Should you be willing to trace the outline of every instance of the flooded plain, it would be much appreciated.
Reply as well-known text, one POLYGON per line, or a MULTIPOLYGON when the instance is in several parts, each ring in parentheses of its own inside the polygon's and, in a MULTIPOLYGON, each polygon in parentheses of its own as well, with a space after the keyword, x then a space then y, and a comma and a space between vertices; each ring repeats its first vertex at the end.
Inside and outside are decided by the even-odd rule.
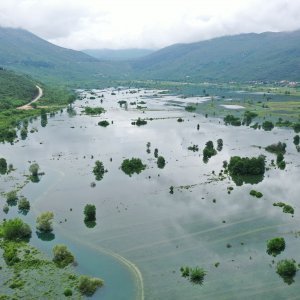
MULTIPOLYGON (((179 299, 295 299, 299 296, 300 278, 296 275, 294 284, 288 285, 276 274, 276 262, 285 258, 293 258, 300 264, 300 241, 299 200, 300 156, 293 143, 295 133, 291 130, 275 128, 270 132, 243 127, 225 126, 219 118, 206 118, 200 114, 190 113, 183 109, 189 103, 201 103, 209 100, 205 97, 181 98, 151 90, 108 89, 104 90, 81 91, 81 99, 73 103, 73 112, 65 110, 48 119, 47 127, 41 127, 39 119, 29 124, 29 130, 34 127, 38 131, 28 135, 27 140, 21 140, 13 145, 5 144, 0 145, 0 154, 17 169, 8 175, 0 177, 1 192, 7 192, 24 181, 31 162, 36 160, 44 174, 38 183, 29 183, 19 192, 30 200, 32 208, 24 220, 34 226, 37 213, 50 209, 55 214, 54 239, 44 242, 34 234, 31 242, 50 255, 53 244, 65 243, 75 255, 79 272, 103 278, 106 285, 94 295, 93 299, 179 299), (248 184, 237 186, 229 176, 219 176, 224 160, 229 161, 231 156, 257 156, 261 154, 265 155, 268 168, 262 181, 254 185, 248 184), (202 286, 192 284, 180 275, 180 266, 202 267, 208 272, 202 286), (280 141, 287 144, 285 158, 286 168, 281 170, 271 165, 271 160, 276 159, 275 155, 265 151, 264 147, 280 141), (148 166, 142 173, 128 176, 120 169, 123 159, 138 157, 148 166), (286 250, 274 259, 266 253, 266 241, 277 236, 285 237, 286 250), (83 222, 83 208, 87 203, 95 204, 97 211, 97 225, 89 229, 83 222), (213 141, 216 148, 217 139, 223 139, 223 148, 207 162, 203 161, 202 151, 207 141, 213 141), (97 181, 92 171, 96 160, 102 161, 107 172, 101 181, 97 181), (296 215, 284 214, 280 208, 272 206, 274 202, 286 202, 294 207, 296 215), (106 112, 98 116, 84 115, 84 106, 105 108, 106 112), (155 147, 166 160, 166 167, 158 169, 154 152, 155 147), (253 189, 263 192, 263 197, 259 199, 248 194, 253 189), (147 124, 142 126, 131 125, 139 117, 147 120, 147 124), (111 124, 105 128, 97 125, 100 120, 106 120, 111 124), (199 151, 189 151, 188 146, 199 145, 199 151), (122 107, 117 101, 128 101, 122 107), (174 193, 170 194, 170 186, 174 186, 174 193), (150 154, 146 146, 150 142, 150 154), (96 183, 96 187, 90 187, 92 182, 96 183)), ((16 207, 11 207, 8 214, 0 213, 2 218, 18 215, 16 207)))

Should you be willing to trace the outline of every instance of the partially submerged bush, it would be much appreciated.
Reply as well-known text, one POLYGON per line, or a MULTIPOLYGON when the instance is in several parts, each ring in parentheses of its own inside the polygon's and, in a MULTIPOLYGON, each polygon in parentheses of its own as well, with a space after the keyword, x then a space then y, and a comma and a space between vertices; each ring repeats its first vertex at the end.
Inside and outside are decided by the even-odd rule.
POLYGON ((286 213, 294 214, 294 208, 291 206, 282 202, 277 202, 279 203, 273 203, 273 206, 277 206, 282 208, 283 212, 286 213))
POLYGON ((82 294, 86 296, 91 296, 95 293, 98 288, 103 286, 103 282, 101 279, 97 278, 92 278, 88 276, 84 275, 82 275, 81 277, 80 275, 79 281, 78 288, 81 293, 82 294))
POLYGON ((283 251, 285 250, 285 242, 284 238, 280 237, 277 237, 267 241, 267 253, 270 255, 274 256, 274 257, 278 255, 283 251))
POLYGON ((162 168, 160 169, 164 168, 166 163, 165 164, 165 160, 163 156, 159 156, 157 160, 157 164, 158 168, 162 168))
POLYGON ((101 161, 97 160, 95 163, 95 165, 93 169, 93 172, 95 176, 96 180, 100 181, 103 177, 105 172, 107 172, 104 167, 103 163, 101 161))
POLYGON ((250 195, 258 198, 260 198, 264 195, 262 193, 255 190, 251 190, 250 193, 250 195))
POLYGON ((30 209, 30 203, 27 199, 23 197, 23 198, 20 199, 18 203, 18 209, 23 212, 28 212, 30 209))
POLYGON ((125 159, 122 163, 121 168, 124 173, 130 176, 135 173, 139 174, 140 173, 146 168, 146 165, 143 164, 140 158, 132 158, 130 159, 125 159))
POLYGON ((2 234, 4 239, 12 241, 17 241, 28 240, 31 236, 32 231, 31 230, 30 226, 24 222, 20 218, 16 218, 14 219, 10 219, 2 223, 2 234))
POLYGON ((36 224, 37 231, 38 230, 42 232, 50 232, 53 230, 52 223, 54 216, 53 212, 47 211, 42 213, 37 217, 36 224))
POLYGON ((296 274, 297 270, 296 263, 294 260, 290 259, 286 259, 282 260, 277 263, 276 270, 277 274, 279 274, 287 284, 290 284, 294 282, 294 280, 293 279, 296 274))
POLYGON ((63 268, 70 264, 74 262, 74 258, 73 254, 69 251, 65 245, 59 244, 61 245, 55 245, 53 248, 53 256, 54 254, 53 260, 57 266, 63 268))
POLYGON ((100 126, 105 127, 109 126, 110 123, 106 120, 102 120, 104 121, 99 121, 98 124, 100 126))
POLYGON ((192 284, 197 284, 202 285, 204 280, 205 275, 206 277, 206 272, 203 268, 197 267, 193 268, 187 267, 181 267, 180 269, 182 277, 189 278, 190 282, 194 283, 192 284))
POLYGON ((96 219, 96 209, 95 205, 89 204, 87 204, 84 209, 84 213, 85 219, 84 217, 85 222, 89 222, 97 220, 96 219))

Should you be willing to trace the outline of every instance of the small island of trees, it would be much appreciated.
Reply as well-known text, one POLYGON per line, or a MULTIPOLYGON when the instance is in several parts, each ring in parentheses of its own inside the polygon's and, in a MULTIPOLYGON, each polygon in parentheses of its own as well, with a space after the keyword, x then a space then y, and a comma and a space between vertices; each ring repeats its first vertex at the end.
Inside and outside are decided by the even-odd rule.
POLYGON ((285 250, 285 242, 284 238, 281 237, 277 237, 267 241, 267 253, 275 257, 281 253, 281 252, 285 250))
POLYGON ((107 171, 108 170, 105 170, 103 163, 101 161, 97 160, 95 163, 95 165, 93 169, 93 172, 95 176, 96 180, 98 180, 98 181, 102 180, 104 175, 107 171))
POLYGON ((125 159, 122 163, 121 168, 124 173, 130 176, 134 174, 135 173, 139 174, 140 173, 146 168, 146 165, 143 164, 140 158, 132 158, 130 159, 125 159))

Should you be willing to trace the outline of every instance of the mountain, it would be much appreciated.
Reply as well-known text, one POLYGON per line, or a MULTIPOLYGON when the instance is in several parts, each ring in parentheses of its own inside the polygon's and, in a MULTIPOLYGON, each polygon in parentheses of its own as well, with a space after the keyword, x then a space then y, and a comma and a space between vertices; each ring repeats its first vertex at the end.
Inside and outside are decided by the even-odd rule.
POLYGON ((284 79, 291 80, 300 81, 300 31, 284 32, 275 33, 269 32, 258 34, 253 33, 222 37, 190 44, 177 44, 164 48, 136 61, 131 62, 132 67, 137 77, 148 79, 169 80, 184 80, 195 81, 202 80, 227 82, 232 81, 271 80, 280 80, 284 79))
POLYGON ((68 83, 71 85, 82 82, 92 81, 96 82, 110 79, 126 72, 126 64, 115 64, 108 62, 102 62, 84 53, 60 47, 50 43, 23 29, 5 28, 0 28, 0 66, 23 72, 47 82, 64 83, 68 83))
POLYGON ((110 49, 89 49, 81 51, 87 54, 100 60, 108 60, 119 61, 130 60, 140 58, 150 54, 154 52, 154 50, 146 49, 138 49, 132 48, 134 49, 116 49, 118 50, 110 49))
POLYGON ((37 93, 36 82, 31 78, 29 76, 17 74, 15 72, 6 70, 0 67, 0 109, 6 109, 19 106, 31 101, 37 93))

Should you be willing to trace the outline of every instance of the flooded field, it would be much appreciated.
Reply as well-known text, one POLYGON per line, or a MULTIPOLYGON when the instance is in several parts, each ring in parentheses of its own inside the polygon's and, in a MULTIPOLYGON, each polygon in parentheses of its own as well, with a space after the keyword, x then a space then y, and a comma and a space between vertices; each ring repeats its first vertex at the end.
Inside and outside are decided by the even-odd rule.
MULTIPOLYGON (((44 173, 37 184, 30 182, 18 193, 30 199, 33 208, 23 219, 34 227, 38 212, 49 210, 55 213, 54 239, 43 241, 33 234, 32 243, 49 255, 54 244, 65 243, 76 256, 79 272, 103 278, 106 285, 94 295, 93 299, 158 299, 298 299, 300 283, 299 274, 294 278, 295 282, 290 285, 286 284, 276 272, 276 262, 285 258, 294 259, 300 264, 300 241, 299 200, 300 156, 293 143, 294 131, 276 128, 269 132, 243 127, 224 126, 222 120, 184 111, 187 103, 199 103, 197 113, 210 97, 196 97, 184 99, 153 90, 106 89, 80 92, 81 98, 74 103, 72 110, 65 110, 48 119, 47 127, 41 127, 39 119, 29 124, 29 130, 36 127, 37 131, 13 145, 5 144, 0 145, 0 155, 12 163, 16 170, 0 178, 0 191, 4 193, 23 183, 31 162, 36 161, 44 173), (252 157, 264 154, 268 168, 263 179, 255 185, 245 184, 237 186, 228 175, 219 176, 224 161, 235 155, 252 157), (271 165, 271 160, 276 160, 276 155, 266 152, 263 148, 279 141, 287 144, 285 157, 286 168, 281 170, 271 165), (180 275, 181 266, 203 267, 207 272, 203 285, 194 285, 180 275), (123 159, 138 157, 148 166, 142 173, 128 176, 120 169, 123 159), (286 250, 275 258, 266 254, 266 241, 278 236, 285 237, 286 250), (223 149, 207 161, 203 161, 202 151, 207 141, 212 141, 216 147, 217 139, 223 139, 223 149), (83 208, 88 203, 95 204, 97 212, 96 227, 88 228, 84 223, 83 208), (96 160, 102 161, 107 172, 101 181, 97 181, 92 171, 96 160), (273 202, 286 202, 295 208, 295 215, 286 214, 278 207, 273 206, 273 202), (105 108, 106 112, 97 117, 84 114, 85 106, 105 108), (167 163, 163 169, 158 168, 154 152, 156 147, 167 163), (263 198, 255 198, 248 194, 253 188, 263 194, 263 198), (142 126, 131 125, 139 118, 147 120, 147 124, 142 126), (97 125, 102 119, 111 123, 105 128, 97 125), (199 151, 189 151, 188 146, 199 145, 199 151), (169 193, 172 185, 174 193, 169 193)), ((1 210, 1 218, 9 218, 18 214, 16 207, 11 207, 7 215, 1 210)), ((6 202, 3 195, 1 202, 6 202)))

